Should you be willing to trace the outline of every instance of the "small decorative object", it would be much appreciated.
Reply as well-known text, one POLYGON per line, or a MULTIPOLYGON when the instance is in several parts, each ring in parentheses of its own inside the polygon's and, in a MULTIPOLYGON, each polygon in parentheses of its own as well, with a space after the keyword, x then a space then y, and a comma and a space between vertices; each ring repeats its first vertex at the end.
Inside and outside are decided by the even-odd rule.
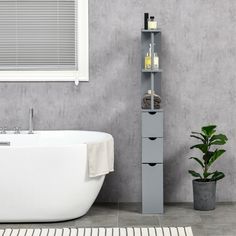
POLYGON ((159 69, 159 58, 157 54, 158 53, 154 53, 154 69, 159 69))
MULTIPOLYGON (((147 90, 149 91, 144 95, 142 102, 142 109, 151 109, 151 96, 152 92, 151 90, 147 90)), ((154 92, 156 91, 153 91, 154 100, 154 109, 160 109, 161 97, 154 92)))
POLYGON ((224 172, 214 171, 210 170, 213 163, 225 153, 225 149, 215 148, 213 147, 217 146, 221 146, 227 143, 227 139, 226 135, 222 134, 216 134, 216 125, 208 125, 210 126, 205 126, 201 128, 201 133, 197 132, 192 132, 192 135, 189 136, 201 141, 202 142, 191 147, 191 149, 199 149, 202 153, 202 158, 200 159, 196 157, 189 157, 196 161, 200 166, 202 170, 202 173, 199 173, 189 169, 189 173, 195 178, 197 178, 193 180, 193 189, 194 205, 194 209, 204 211, 211 210, 215 209, 216 182, 221 179, 225 177, 224 172))
POLYGON ((144 29, 147 30, 148 29, 148 25, 149 13, 144 13, 144 29))
POLYGON ((155 21, 155 17, 153 16, 151 16, 148 22, 148 29, 151 30, 156 30, 157 28, 157 21, 155 21))

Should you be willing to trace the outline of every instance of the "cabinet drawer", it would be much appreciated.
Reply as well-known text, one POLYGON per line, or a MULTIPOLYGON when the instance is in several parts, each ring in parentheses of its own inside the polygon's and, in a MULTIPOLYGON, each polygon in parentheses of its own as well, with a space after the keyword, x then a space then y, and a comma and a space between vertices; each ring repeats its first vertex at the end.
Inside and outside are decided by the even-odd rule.
POLYGON ((142 141, 142 162, 145 163, 163 163, 163 138, 143 138, 142 141))
POLYGON ((155 113, 147 112, 143 112, 142 115, 142 137, 163 137, 163 112, 153 112, 155 113))
POLYGON ((142 207, 143 213, 151 213, 149 214, 156 213, 163 213, 163 164, 157 164, 153 165, 147 164, 142 164, 142 207))

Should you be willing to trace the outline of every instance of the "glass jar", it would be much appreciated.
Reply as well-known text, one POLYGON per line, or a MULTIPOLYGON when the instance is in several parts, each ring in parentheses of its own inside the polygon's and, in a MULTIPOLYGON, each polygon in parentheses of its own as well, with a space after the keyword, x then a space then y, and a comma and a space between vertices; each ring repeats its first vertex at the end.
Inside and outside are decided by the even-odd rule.
POLYGON ((153 16, 151 16, 148 22, 148 28, 149 30, 153 30, 157 29, 157 21, 155 21, 155 17, 153 16))

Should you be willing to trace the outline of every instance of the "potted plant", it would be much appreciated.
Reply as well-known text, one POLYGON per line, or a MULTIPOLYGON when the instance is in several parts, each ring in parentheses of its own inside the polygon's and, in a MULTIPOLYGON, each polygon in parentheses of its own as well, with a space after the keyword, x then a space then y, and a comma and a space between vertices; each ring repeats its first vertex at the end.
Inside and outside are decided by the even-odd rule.
POLYGON ((195 172, 194 170, 189 170, 189 173, 195 178, 193 181, 193 189, 194 205, 194 209, 206 211, 207 210, 211 210, 215 209, 216 182, 221 179, 225 177, 224 173, 219 171, 212 171, 211 168, 213 163, 225 153, 224 149, 217 148, 217 146, 221 146, 225 144, 228 140, 225 134, 216 134, 216 125, 208 125, 210 126, 205 126, 201 128, 201 132, 190 132, 193 133, 189 136, 195 138, 201 142, 201 143, 194 145, 189 149, 197 149, 201 151, 202 155, 200 159, 196 157, 190 157, 190 159, 195 160, 200 166, 202 170, 202 173, 195 172))

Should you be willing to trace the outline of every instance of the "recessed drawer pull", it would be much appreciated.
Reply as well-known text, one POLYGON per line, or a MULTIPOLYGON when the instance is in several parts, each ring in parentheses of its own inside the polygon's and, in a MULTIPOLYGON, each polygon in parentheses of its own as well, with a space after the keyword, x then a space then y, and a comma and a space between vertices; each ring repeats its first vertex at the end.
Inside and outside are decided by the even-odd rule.
POLYGON ((153 167, 157 165, 157 163, 148 163, 149 166, 153 167))
POLYGON ((149 137, 149 139, 153 141, 157 139, 156 137, 149 137))
POLYGON ((149 112, 150 115, 155 115, 157 113, 155 112, 149 112))

